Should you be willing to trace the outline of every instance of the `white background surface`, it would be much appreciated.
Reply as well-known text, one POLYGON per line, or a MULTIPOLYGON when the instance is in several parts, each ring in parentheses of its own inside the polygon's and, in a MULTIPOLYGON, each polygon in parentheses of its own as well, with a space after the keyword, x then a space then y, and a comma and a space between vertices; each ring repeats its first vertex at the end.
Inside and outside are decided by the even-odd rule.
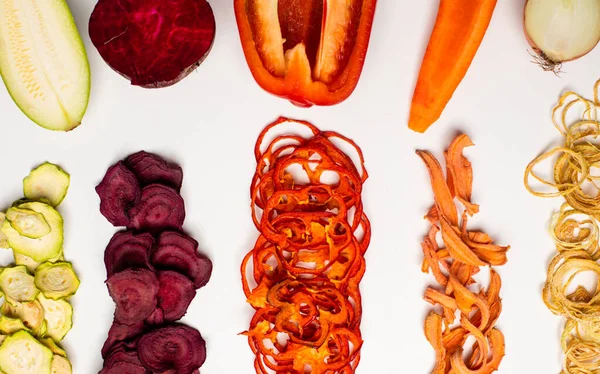
POLYGON ((249 213, 249 186, 255 165, 252 152, 255 140, 262 128, 280 115, 309 120, 321 128, 339 131, 357 141, 364 151, 370 176, 364 190, 365 209, 372 221, 373 238, 367 257, 367 272, 361 286, 364 299, 363 333, 365 342, 358 373, 428 373, 435 357, 422 333, 422 321, 429 307, 420 297, 433 278, 420 272, 421 252, 419 243, 428 228, 422 217, 433 200, 426 171, 413 151, 418 148, 431 149, 438 157, 457 131, 466 131, 477 145, 466 153, 474 164, 474 200, 483 207, 474 224, 486 230, 501 244, 512 244, 508 264, 502 267, 504 310, 498 325, 506 335, 506 355, 499 373, 558 373, 562 359, 559 346, 561 319, 548 312, 539 295, 554 248, 545 228, 552 210, 560 206, 560 200, 546 201, 529 195, 521 185, 525 164, 559 136, 549 121, 549 112, 562 90, 573 89, 589 97, 600 72, 600 48, 580 61, 567 64, 561 79, 532 65, 522 30, 522 0, 499 1, 492 23, 472 67, 441 118, 425 135, 413 134, 406 126, 415 81, 437 9, 438 1, 379 0, 365 68, 356 92, 345 102, 334 107, 301 109, 262 91, 254 81, 246 65, 240 45, 231 0, 211 0, 217 23, 217 36, 211 54, 196 72, 172 88, 149 90, 132 87, 106 65, 88 39, 87 26, 94 0, 69 1, 87 48, 93 75, 93 87, 89 109, 82 126, 71 133, 51 133, 33 125, 14 105, 4 89, 0 89, 0 131, 4 155, 0 177, 1 205, 6 206, 21 196, 21 179, 36 165, 47 160, 62 165, 72 176, 71 190, 61 208, 66 220, 65 256, 73 262, 83 282, 74 300, 75 323, 65 342, 76 373, 96 373, 101 367, 100 350, 111 322, 114 305, 104 285, 103 251, 115 229, 100 214, 94 188, 110 165, 138 149, 156 152, 180 163, 185 171, 183 193, 188 213, 185 226, 214 262, 214 273, 209 285, 199 291, 183 321, 201 330, 208 343, 208 356, 202 374, 253 374, 252 355, 244 337, 236 335, 247 327, 253 310, 246 305, 240 282, 239 264, 257 236, 249 213))

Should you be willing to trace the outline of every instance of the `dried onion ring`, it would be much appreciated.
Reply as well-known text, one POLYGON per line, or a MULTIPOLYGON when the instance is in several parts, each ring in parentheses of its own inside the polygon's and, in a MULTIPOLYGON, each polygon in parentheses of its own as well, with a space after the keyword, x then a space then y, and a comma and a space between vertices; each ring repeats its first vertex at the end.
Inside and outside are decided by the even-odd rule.
POLYGON ((552 114, 552 122, 564 138, 564 145, 539 156, 529 164, 525 172, 525 185, 528 191, 537 196, 544 197, 554 197, 563 196, 566 201, 558 212, 553 215, 549 230, 559 253, 551 262, 548 269, 548 275, 543 291, 543 299, 549 309, 555 314, 563 316, 567 319, 562 333, 561 344, 565 357, 562 374, 588 374, 600 372, 600 281, 596 280, 596 288, 591 292, 580 284, 571 292, 577 276, 582 273, 593 272, 600 279, 600 250, 599 246, 600 192, 599 177, 591 173, 592 168, 600 168, 600 144, 593 143, 600 135, 600 124, 598 116, 600 108, 600 80, 594 85, 594 100, 590 101, 573 92, 566 92, 560 99, 552 114), (533 173, 533 167, 539 162, 549 158, 556 152, 563 152, 554 164, 554 182, 545 181, 533 173), (529 185, 530 176, 547 186, 554 187, 554 192, 538 192, 529 185), (575 122, 569 124, 569 119, 577 108, 583 109, 575 122))

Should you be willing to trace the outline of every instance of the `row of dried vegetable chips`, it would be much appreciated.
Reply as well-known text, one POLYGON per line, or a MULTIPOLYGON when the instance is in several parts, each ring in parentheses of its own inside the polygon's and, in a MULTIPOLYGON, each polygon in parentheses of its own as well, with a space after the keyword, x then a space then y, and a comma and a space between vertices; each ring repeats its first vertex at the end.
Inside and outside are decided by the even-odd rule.
POLYGON ((416 151, 429 170, 435 203, 425 217, 430 222, 430 229, 422 244, 424 256, 422 271, 433 274, 438 285, 428 287, 423 298, 439 310, 432 309, 425 321, 425 336, 436 352, 436 364, 432 374, 467 373, 488 374, 497 371, 505 352, 504 336, 495 326, 501 310, 500 296, 501 278, 492 267, 506 264, 508 247, 495 245, 491 237, 480 231, 472 231, 467 228, 468 219, 479 211, 479 206, 471 201, 473 173, 470 161, 463 154, 463 149, 473 145, 468 136, 463 134, 456 137, 445 154, 446 164, 446 177, 436 158, 427 151, 416 151), (487 289, 482 285, 478 284, 474 276, 480 272, 482 267, 489 267, 490 279, 487 289), (463 350, 469 338, 475 339, 469 352, 463 350), (461 216, 456 201, 465 208, 461 216), (438 235, 442 238, 443 246, 438 246, 438 235), (481 286, 474 292, 473 285, 481 286))
POLYGON ((367 178, 361 151, 355 143, 339 134, 321 131, 309 123, 282 118, 265 128, 259 137, 255 149, 257 165, 251 188, 253 220, 260 234, 253 249, 246 256, 241 267, 243 287, 248 302, 256 311, 245 334, 255 357, 254 366, 257 374, 265 374, 274 372, 294 374, 315 373, 353 373, 359 363, 362 341, 360 328, 362 313, 359 285, 365 271, 365 255, 370 239, 370 224, 364 212, 361 195, 363 184, 367 178), (352 149, 358 160, 358 165, 336 145, 341 143, 352 149), (295 132, 272 136, 286 126, 298 127, 295 132), (310 133, 308 137, 302 137, 302 131, 310 133))
POLYGON ((549 264, 547 278, 543 290, 543 300, 552 313, 562 316, 566 319, 561 339, 561 345, 565 355, 563 373, 600 373, 600 330, 598 326, 600 315, 600 286, 596 285, 591 291, 582 284, 589 275, 597 281, 600 276, 599 251, 600 188, 597 176, 593 174, 593 169, 600 167, 600 144, 597 139, 600 134, 600 80, 595 85, 594 101, 588 100, 573 92, 564 93, 553 111, 552 119, 555 126, 564 138, 564 144, 538 156, 528 166, 525 173, 525 186, 533 194, 540 197, 564 197, 566 201, 558 212, 553 215, 549 230, 559 252, 549 264), (553 165, 553 178, 549 180, 541 177, 535 169, 538 164, 551 158, 553 165))
POLYGON ((101 374, 136 373, 168 373, 190 374, 198 371, 206 359, 205 341, 196 329, 176 322, 184 316, 197 290, 208 283, 212 270, 212 262, 198 251, 198 242, 183 232, 185 209, 183 200, 179 193, 183 178, 182 169, 177 165, 169 163, 156 155, 142 151, 132 155, 110 167, 96 190, 100 198, 100 211, 115 226, 127 226, 126 230, 115 233, 104 253, 108 291, 116 305, 114 320, 102 350, 104 363, 101 374))
POLYGON ((5 301, 0 307, 0 372, 8 374, 70 374, 72 369, 66 353, 59 345, 72 326, 73 309, 68 299, 77 292, 80 282, 70 263, 63 260, 63 218, 56 209, 66 196, 70 183, 70 176, 57 165, 45 163, 32 171, 23 181, 24 198, 15 202, 5 213, 0 213, 0 247, 12 249, 14 255, 15 265, 3 267, 0 273, 0 289, 5 301))

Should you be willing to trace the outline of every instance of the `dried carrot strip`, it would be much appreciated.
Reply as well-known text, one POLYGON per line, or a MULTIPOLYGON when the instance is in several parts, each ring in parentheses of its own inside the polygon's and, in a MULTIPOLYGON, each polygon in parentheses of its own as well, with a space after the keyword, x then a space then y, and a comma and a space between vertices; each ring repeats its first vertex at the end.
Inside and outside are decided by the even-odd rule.
POLYGON ((542 197, 564 197, 566 201, 558 212, 553 215, 549 229, 550 234, 555 242, 558 253, 549 265, 547 279, 543 289, 543 300, 552 313, 563 316, 566 320, 561 339, 561 344, 565 357, 562 374, 600 373, 600 284, 591 292, 581 285, 575 285, 576 276, 581 273, 591 273, 600 278, 600 252, 599 243, 600 195, 599 178, 589 171, 600 166, 600 145, 597 140, 600 135, 600 123, 598 115, 600 111, 600 80, 595 84, 594 101, 588 100, 572 92, 563 94, 552 113, 553 124, 564 138, 564 144, 537 157, 527 167, 525 173, 525 187, 534 195, 542 197), (537 164, 557 154, 558 158, 554 164, 553 181, 545 180, 532 171, 537 164), (531 178, 544 186, 546 190, 531 187, 531 178), (572 122, 573 114, 583 112, 579 121, 572 122), (575 291, 569 292, 573 287, 575 291))
POLYGON ((454 139, 445 155, 447 175, 445 179, 441 166, 428 151, 416 151, 429 170, 435 203, 426 216, 432 227, 422 243, 424 255, 422 269, 426 274, 431 270, 440 288, 430 287, 425 291, 424 300, 433 305, 441 306, 443 314, 431 310, 425 322, 425 336, 436 352, 436 362, 432 374, 488 374, 497 370, 504 355, 504 338, 501 332, 494 327, 501 311, 500 289, 501 283, 499 275, 490 267, 490 282, 487 289, 474 292, 468 287, 476 283, 473 277, 484 266, 494 266, 506 263, 506 253, 510 247, 496 245, 486 233, 467 230, 468 217, 479 212, 479 206, 471 202, 472 186, 472 165, 463 154, 464 148, 473 145, 467 135, 460 135, 454 139), (465 357, 463 347, 469 337, 475 338, 470 354, 465 357), (455 197, 465 207, 460 224, 455 197), (444 246, 440 248, 435 239, 440 232, 444 246), (453 327, 458 312, 460 325, 453 327))

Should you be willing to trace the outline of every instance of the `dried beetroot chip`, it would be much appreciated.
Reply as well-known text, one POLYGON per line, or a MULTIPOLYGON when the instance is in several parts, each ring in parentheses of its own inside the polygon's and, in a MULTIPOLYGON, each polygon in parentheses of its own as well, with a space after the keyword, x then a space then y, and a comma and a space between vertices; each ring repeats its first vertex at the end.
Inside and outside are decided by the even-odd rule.
POLYGON ((96 191, 100 198, 100 211, 107 219, 111 223, 115 226, 125 226, 129 224, 130 220, 127 211, 138 203, 141 193, 139 184, 134 174, 125 165, 121 160, 117 163, 109 168, 100 184, 96 187, 96 191))
POLYGON ((167 185, 178 191, 182 188, 183 174, 182 168, 178 165, 169 163, 157 155, 143 151, 127 156, 125 161, 126 165, 131 169, 136 176, 138 180, 143 186, 155 183, 167 185))
POLYGON ((180 374, 190 374, 202 366, 206 358, 206 351, 205 342, 198 330, 185 325, 177 324, 157 329, 144 335, 140 340, 138 344, 138 354, 141 361, 145 368, 152 372, 162 372, 173 370, 180 374))
POLYGON ((104 362, 103 368, 100 372, 100 374, 144 374, 148 373, 140 361, 137 350, 133 350, 129 349, 123 345, 117 345, 108 354, 104 362))
MULTIPOLYGON (((150 324, 151 325, 159 325, 163 324, 165 319, 163 310, 159 307, 157 307, 150 316, 146 319, 146 323, 150 324)), ((160 289, 159 287, 159 291, 160 293, 160 289)), ((160 299, 158 299, 159 301, 160 303, 160 299)))
POLYGON ((158 184, 154 184, 146 186, 142 190, 140 200, 129 212, 131 219, 129 227, 137 229, 144 229, 155 232, 167 229, 181 229, 185 218, 185 211, 184 202, 182 198, 176 191, 169 187, 158 184))
POLYGON ((174 271, 158 271, 159 287, 158 296, 158 304, 164 313, 164 320, 172 322, 178 320, 184 316, 188 308, 196 293, 193 283, 186 276, 174 271))
POLYGON ((116 233, 112 238, 107 247, 104 253, 104 259, 107 275, 109 277, 116 273, 129 268, 143 268, 152 269, 149 260, 150 252, 154 243, 154 239, 152 235, 148 233, 144 233, 136 234, 131 231, 122 231, 116 233))
POLYGON ((204 0, 170 0, 166 3, 158 0, 100 0, 93 11, 89 23, 89 32, 92 42, 108 65, 135 85, 150 88, 164 87, 174 84, 184 78, 200 64, 209 52, 215 36, 215 19, 210 5, 204 0))
POLYGON ((106 365, 106 363, 102 370, 98 374, 149 374, 149 372, 141 365, 131 363, 127 362, 118 362, 106 365))
POLYGON ((113 299, 116 305, 115 316, 115 321, 120 323, 129 325, 138 323, 148 318, 157 307, 157 295, 159 287, 158 280, 155 273, 146 269, 128 269, 113 275, 106 281, 110 295, 113 299))
POLYGON ((147 325, 143 322, 138 322, 132 325, 128 325, 122 324, 114 321, 109 330, 108 336, 102 348, 101 352, 103 358, 107 358, 118 344, 132 339, 137 337, 149 329, 147 325))
POLYGON ((163 231, 160 235, 158 239, 158 247, 171 246, 177 246, 186 251, 193 254, 197 253, 199 245, 197 241, 184 233, 177 231, 163 231))
POLYGON ((151 262, 157 269, 177 271, 185 275, 193 281, 195 288, 199 288, 205 285, 210 278, 212 271, 212 262, 205 256, 197 252, 198 243, 193 239, 183 233, 172 232, 163 232, 159 238, 157 246, 151 258, 151 262))

